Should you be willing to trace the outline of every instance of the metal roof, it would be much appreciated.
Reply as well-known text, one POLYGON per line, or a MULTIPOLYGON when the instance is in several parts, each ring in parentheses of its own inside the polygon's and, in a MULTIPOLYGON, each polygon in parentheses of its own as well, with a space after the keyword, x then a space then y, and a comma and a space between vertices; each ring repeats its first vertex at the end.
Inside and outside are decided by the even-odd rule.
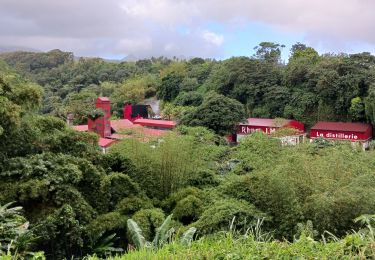
POLYGON ((97 100, 98 101, 110 102, 110 99, 107 97, 98 97, 97 100))
POLYGON ((312 130, 322 130, 339 131, 358 132, 366 132, 370 127, 371 129, 371 125, 363 123, 342 122, 334 122, 320 121, 314 125, 311 129, 312 130))
POLYGON ((98 143, 100 147, 104 147, 105 148, 111 146, 114 142, 115 144, 116 140, 105 138, 99 138, 99 139, 98 143))
POLYGON ((176 126, 176 122, 175 121, 163 120, 145 119, 141 118, 140 119, 136 119, 134 122, 134 124, 138 124, 144 126, 154 127, 169 128, 173 128, 176 126))
POLYGON ((119 131, 131 128, 135 127, 134 126, 134 125, 130 120, 126 119, 120 119, 118 120, 111 120, 110 122, 111 126, 115 132, 119 132, 119 131))
POLYGON ((283 120, 284 124, 280 126, 276 126, 275 123, 275 119, 263 118, 248 118, 247 120, 247 124, 253 126, 270 127, 280 127, 285 126, 293 120, 289 120, 287 119, 283 120))
POLYGON ((87 132, 88 130, 88 125, 76 125, 71 127, 77 131, 83 132, 87 132))

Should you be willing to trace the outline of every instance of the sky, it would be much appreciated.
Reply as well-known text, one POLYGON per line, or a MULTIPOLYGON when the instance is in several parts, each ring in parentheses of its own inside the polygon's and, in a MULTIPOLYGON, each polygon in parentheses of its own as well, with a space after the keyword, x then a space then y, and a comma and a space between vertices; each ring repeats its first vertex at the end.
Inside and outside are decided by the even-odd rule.
POLYGON ((320 53, 338 53, 342 52, 351 53, 367 51, 375 54, 375 0, 369 0, 0 0, 0 47, 26 48, 44 51, 55 49, 72 52, 77 56, 88 56, 118 59, 131 55, 140 58, 155 56, 197 57, 223 59, 235 56, 250 56, 254 54, 254 47, 264 40, 284 44, 283 59, 287 60, 290 47, 297 42, 301 42, 316 49, 320 53))

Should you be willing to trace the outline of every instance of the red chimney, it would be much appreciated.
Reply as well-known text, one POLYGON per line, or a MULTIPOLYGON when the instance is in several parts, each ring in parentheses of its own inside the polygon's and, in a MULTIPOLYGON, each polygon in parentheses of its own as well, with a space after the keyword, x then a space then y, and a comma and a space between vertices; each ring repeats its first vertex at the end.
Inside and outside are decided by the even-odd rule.
POLYGON ((104 112, 104 117, 96 118, 98 119, 93 120, 89 118, 88 121, 88 127, 89 131, 91 131, 95 132, 101 136, 102 138, 107 137, 111 135, 110 116, 111 116, 110 107, 110 102, 109 98, 105 97, 98 97, 96 100, 96 109, 100 109, 104 112))
POLYGON ((123 118, 125 119, 132 120, 132 104, 128 103, 126 103, 123 109, 123 118))

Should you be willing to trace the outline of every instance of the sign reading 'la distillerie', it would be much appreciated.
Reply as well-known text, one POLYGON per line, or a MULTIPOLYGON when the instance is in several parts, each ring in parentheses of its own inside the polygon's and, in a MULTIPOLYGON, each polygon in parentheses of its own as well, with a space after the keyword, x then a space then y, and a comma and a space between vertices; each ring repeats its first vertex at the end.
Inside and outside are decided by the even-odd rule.
POLYGON ((330 132, 326 133, 323 133, 316 131, 316 137, 321 137, 325 138, 338 139, 357 140, 358 138, 358 136, 354 134, 342 133, 334 133, 330 132))

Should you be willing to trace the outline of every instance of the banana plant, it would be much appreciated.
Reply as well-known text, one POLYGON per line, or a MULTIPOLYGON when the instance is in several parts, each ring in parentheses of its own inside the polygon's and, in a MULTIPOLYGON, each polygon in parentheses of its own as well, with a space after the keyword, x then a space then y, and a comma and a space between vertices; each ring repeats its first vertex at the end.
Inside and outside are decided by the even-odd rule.
MULTIPOLYGON (((171 213, 164 221, 160 227, 156 229, 156 233, 154 238, 151 243, 145 239, 140 228, 136 222, 132 219, 128 219, 127 224, 128 230, 131 236, 132 240, 135 245, 136 249, 151 248, 160 248, 169 242, 175 230, 173 227, 170 228, 172 217, 171 213)), ((181 238, 180 243, 187 246, 190 246, 194 235, 196 231, 196 227, 192 227, 184 233, 181 238)))

